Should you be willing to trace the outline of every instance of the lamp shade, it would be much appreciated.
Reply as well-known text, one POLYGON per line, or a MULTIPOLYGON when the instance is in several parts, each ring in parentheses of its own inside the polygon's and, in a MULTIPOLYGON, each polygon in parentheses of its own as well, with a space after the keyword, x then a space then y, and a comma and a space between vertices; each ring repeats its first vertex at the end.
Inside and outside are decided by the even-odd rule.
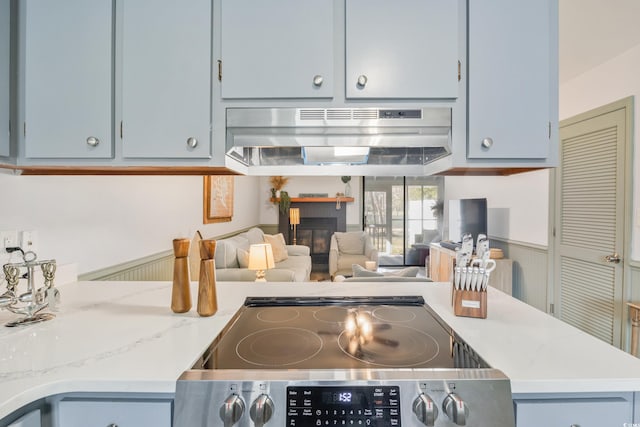
POLYGON ((248 269, 251 270, 265 270, 273 268, 275 266, 272 248, 270 244, 266 243, 261 244, 254 244, 250 246, 248 269))
POLYGON ((290 208, 289 213, 289 221, 291 225, 299 225, 300 223, 300 209, 298 208, 290 208))

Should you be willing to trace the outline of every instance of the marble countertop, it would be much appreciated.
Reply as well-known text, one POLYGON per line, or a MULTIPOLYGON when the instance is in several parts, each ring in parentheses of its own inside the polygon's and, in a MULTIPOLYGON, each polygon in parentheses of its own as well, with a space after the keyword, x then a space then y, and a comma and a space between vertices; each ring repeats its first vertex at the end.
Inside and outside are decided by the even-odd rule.
MULTIPOLYGON (((450 304, 450 285, 445 283, 336 283, 324 282, 297 284, 272 283, 262 284, 230 282, 217 284, 219 310, 213 317, 200 318, 194 308, 186 314, 176 314, 170 311, 171 282, 77 282, 60 286, 62 305, 54 320, 26 327, 14 328, 0 327, 0 419, 30 402, 54 394, 72 392, 110 392, 173 393, 177 379, 183 371, 189 369, 248 296, 361 295, 422 295, 431 307, 492 366, 503 371, 511 380, 512 393, 640 391, 640 360, 578 330, 495 289, 489 288, 487 319, 456 317, 450 304)), ((0 311, 0 324, 16 318, 12 313, 0 311)), ((197 299, 197 284, 192 282, 192 297, 197 299)))

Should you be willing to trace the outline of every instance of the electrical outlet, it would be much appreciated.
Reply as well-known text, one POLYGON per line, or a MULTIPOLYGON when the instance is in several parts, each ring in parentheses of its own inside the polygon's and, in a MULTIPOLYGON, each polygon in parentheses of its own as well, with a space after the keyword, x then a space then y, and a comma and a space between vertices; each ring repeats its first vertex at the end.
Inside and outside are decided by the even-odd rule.
POLYGON ((26 230, 21 232, 20 241, 20 246, 24 252, 31 251, 36 252, 37 231, 33 230, 26 230))
POLYGON ((4 231, 0 232, 2 246, 3 250, 9 247, 14 247, 18 246, 18 235, 17 231, 13 230, 11 231, 4 231))

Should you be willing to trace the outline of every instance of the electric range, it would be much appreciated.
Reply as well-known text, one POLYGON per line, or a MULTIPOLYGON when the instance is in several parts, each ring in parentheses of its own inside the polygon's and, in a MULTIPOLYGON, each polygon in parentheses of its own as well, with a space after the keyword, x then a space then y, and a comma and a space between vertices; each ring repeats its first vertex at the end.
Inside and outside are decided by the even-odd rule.
POLYGON ((491 367, 469 346, 418 296, 395 297, 321 297, 249 298, 216 338, 191 370, 185 372, 177 382, 174 416, 174 427, 218 426, 275 426, 300 427, 323 426, 433 426, 514 427, 514 417, 509 378, 491 367))

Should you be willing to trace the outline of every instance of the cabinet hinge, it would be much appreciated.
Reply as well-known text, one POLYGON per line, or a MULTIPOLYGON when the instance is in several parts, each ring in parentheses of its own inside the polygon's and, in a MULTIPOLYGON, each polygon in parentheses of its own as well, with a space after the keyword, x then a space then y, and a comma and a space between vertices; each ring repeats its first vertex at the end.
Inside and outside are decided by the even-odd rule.
POLYGON ((220 60, 217 61, 218 69, 218 81, 221 81, 222 79, 222 61, 220 60))
POLYGON ((123 121, 121 121, 120 124, 120 138, 123 139, 123 121))
POLYGON ((552 303, 550 303, 549 306, 549 314, 555 314, 554 310, 555 310, 554 304, 552 303))
POLYGON ((462 80, 461 79, 461 61, 458 61, 458 81, 462 80))

